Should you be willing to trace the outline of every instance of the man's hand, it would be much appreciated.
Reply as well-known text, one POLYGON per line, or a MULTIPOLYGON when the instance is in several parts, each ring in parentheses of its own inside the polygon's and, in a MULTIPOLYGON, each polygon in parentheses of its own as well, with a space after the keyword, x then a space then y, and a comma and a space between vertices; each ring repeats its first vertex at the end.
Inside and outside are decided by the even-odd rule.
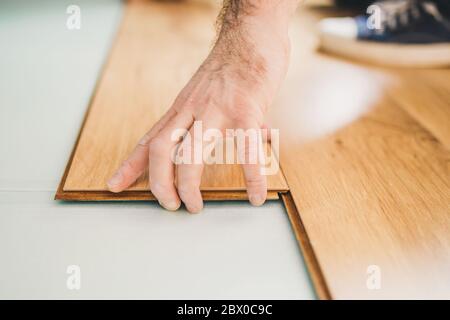
MULTIPOLYGON (((228 129, 258 129, 262 127, 265 111, 270 106, 287 69, 289 52, 289 42, 287 31, 289 16, 294 11, 297 0, 266 1, 258 0, 225 1, 220 19, 221 25, 218 38, 211 52, 195 74, 180 93, 171 107, 141 140, 133 152, 108 182, 111 192, 120 192, 130 186, 148 167, 151 192, 163 207, 169 210, 178 210, 182 200, 190 213, 199 212, 203 207, 203 203, 200 188, 203 164, 183 164, 175 165, 172 158, 174 146, 180 142, 171 140, 173 132, 178 129, 186 129, 192 131, 191 127, 195 121, 202 121, 203 130, 214 128, 224 131, 228 129)), ((243 164, 244 173, 249 200, 255 206, 263 205, 267 195, 266 177, 260 174, 260 164, 243 164)))

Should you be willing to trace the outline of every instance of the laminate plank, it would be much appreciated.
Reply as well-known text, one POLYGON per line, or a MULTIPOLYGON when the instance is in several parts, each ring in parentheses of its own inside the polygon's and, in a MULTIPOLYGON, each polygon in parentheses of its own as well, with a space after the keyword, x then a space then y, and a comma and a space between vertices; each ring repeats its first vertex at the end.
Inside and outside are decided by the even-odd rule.
POLYGON ((394 100, 441 142, 445 146, 450 149, 450 69, 429 69, 427 70, 397 70, 395 75, 397 78, 397 85, 390 90, 390 94, 394 100))
POLYGON ((307 145, 298 145, 291 141, 282 151, 282 168, 287 178, 294 201, 303 221, 305 228, 334 298, 397 298, 401 297, 420 298, 431 297, 450 298, 450 234, 450 207, 449 154, 432 136, 400 109, 386 104, 357 122, 333 135, 307 145), (382 273, 381 290, 370 290, 366 287, 367 269, 371 265, 378 265, 382 273), (290 157, 293 149, 299 157, 290 157))
MULTIPOLYGON (((428 298, 450 298, 450 154, 438 137, 446 138, 445 121, 436 120, 439 116, 431 114, 435 109, 422 106, 424 100, 407 98, 410 106, 400 105, 401 94, 411 94, 407 91, 396 90, 397 98, 390 91, 391 85, 405 76, 400 70, 378 68, 329 56, 316 51, 317 39, 312 31, 314 24, 323 12, 315 10, 301 10, 291 30, 293 41, 291 67, 279 100, 274 107, 273 126, 283 128, 280 159, 283 172, 305 232, 296 232, 300 242, 309 244, 318 263, 309 268, 321 272, 331 297, 335 299, 428 298), (411 110, 420 109, 421 115, 413 118, 411 110)), ((448 71, 441 71, 437 77, 429 73, 425 85, 435 89, 436 83, 447 91, 450 85, 444 74, 448 71)), ((444 99, 428 94, 429 97, 440 101, 440 106, 445 107, 444 99)), ((408 82, 400 85, 409 86, 408 82)))
MULTIPOLYGON (((106 182, 132 150, 143 135, 168 109, 178 93, 207 55, 214 37, 214 23, 217 12, 214 8, 200 3, 164 3, 141 1, 130 1, 127 5, 121 27, 100 81, 94 95, 77 143, 62 182, 62 188, 56 198, 63 199, 70 196, 71 200, 75 195, 94 196, 96 192, 107 192, 106 182)), ((242 198, 241 191, 245 191, 245 183, 241 166, 237 165, 209 165, 205 167, 201 187, 201 191, 227 191, 220 195, 230 195, 230 191, 239 191, 236 197, 242 198)), ((268 176, 268 191, 287 191, 287 185, 280 170, 276 175, 268 176)), ((149 188, 148 175, 144 174, 129 190, 146 192, 149 188)), ((91 199, 104 199, 102 195, 91 199)))

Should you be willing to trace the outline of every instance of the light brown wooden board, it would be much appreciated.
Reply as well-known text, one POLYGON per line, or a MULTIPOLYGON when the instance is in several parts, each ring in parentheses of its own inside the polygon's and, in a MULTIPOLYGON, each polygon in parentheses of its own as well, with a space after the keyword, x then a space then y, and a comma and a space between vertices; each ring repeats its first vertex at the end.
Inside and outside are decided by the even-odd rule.
MULTIPOLYGON (((201 4, 171 3, 163 3, 144 1, 131 1, 127 4, 120 29, 94 96, 69 165, 56 198, 73 200, 78 197, 83 200, 126 199, 127 192, 121 195, 114 195, 107 192, 106 181, 126 158, 146 131, 159 119, 170 106, 177 94, 206 56, 214 39, 214 22, 217 11, 210 7, 201 4)), ((201 187, 206 199, 217 199, 220 195, 225 199, 244 198, 245 183, 240 165, 210 165, 205 167, 201 187), (233 196, 232 191, 238 192, 233 196), (209 197, 209 190, 213 196, 209 197)), ((276 175, 268 176, 268 187, 271 198, 277 197, 276 192, 287 190, 287 186, 281 171, 276 175)), ((128 190, 145 193, 141 196, 146 199, 153 199, 148 194, 148 178, 145 174, 128 190)))
POLYGON ((445 146, 450 150, 450 72, 446 69, 427 69, 422 70, 397 70, 394 76, 397 80, 389 94, 398 104, 422 125, 445 146))
MULTIPOLYGON (((428 102, 425 97, 400 97, 411 93, 405 88, 394 92, 389 90, 404 75, 403 71, 385 70, 334 58, 316 51, 317 39, 313 32, 314 22, 325 12, 321 10, 301 10, 291 31, 293 42, 291 68, 279 102, 275 107, 274 126, 285 128, 281 145, 281 166, 317 262, 313 268, 322 273, 331 297, 336 299, 355 298, 450 298, 450 153, 440 141, 446 141, 449 122, 432 113, 446 114, 444 101, 427 109, 427 105, 441 99, 449 89, 449 70, 432 72, 427 70, 427 77, 422 77, 425 86, 431 86, 428 102), (318 112, 324 126, 344 115, 355 116, 348 123, 342 122, 342 126, 313 139, 302 131, 302 115, 310 113, 301 110, 318 112), (381 273, 381 289, 370 290, 366 285, 369 278, 368 269, 371 265, 379 266, 381 273), (409 111, 421 109, 422 115, 412 118, 409 111), (400 101, 408 101, 409 106, 402 108, 400 101), (296 122, 292 126, 292 119, 296 117, 296 122)), ((317 134, 317 126, 310 126, 312 134, 317 134)), ((418 88, 418 82, 411 90, 418 88)))
POLYGON ((405 297, 418 298, 433 297, 450 298, 450 210, 449 155, 441 145, 403 111, 387 103, 359 121, 333 135, 306 145, 296 145, 294 141, 289 143, 289 148, 282 149, 282 168, 287 178, 292 195, 328 284, 333 298, 393 298, 405 297), (367 290, 366 285, 367 275, 366 271, 369 265, 379 265, 382 273, 382 290, 367 290), (297 152, 298 158, 288 156, 294 148, 297 152))

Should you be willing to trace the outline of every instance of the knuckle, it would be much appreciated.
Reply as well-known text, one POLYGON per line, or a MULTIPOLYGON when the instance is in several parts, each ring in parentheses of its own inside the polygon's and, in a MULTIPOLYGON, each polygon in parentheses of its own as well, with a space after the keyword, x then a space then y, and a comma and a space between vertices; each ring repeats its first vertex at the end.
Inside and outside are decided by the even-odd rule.
POLYGON ((141 139, 138 144, 138 146, 148 146, 148 145, 151 140, 151 136, 149 132, 147 132, 141 139))
POLYGON ((228 108, 231 115, 231 117, 234 121, 236 125, 238 125, 243 128, 247 128, 251 126, 255 122, 259 123, 263 123, 264 116, 263 112, 260 107, 254 105, 253 103, 248 102, 244 104, 242 103, 236 103, 232 106, 228 108))
POLYGON ((178 187, 178 192, 180 196, 181 197, 185 199, 191 197, 189 196, 193 196, 199 189, 199 187, 194 183, 180 183, 178 187))
POLYGON ((151 181, 150 185, 150 189, 154 196, 159 197, 166 194, 170 191, 171 187, 170 185, 165 185, 155 181, 151 181))
POLYGON ((255 143, 247 143, 246 145, 245 143, 244 152, 246 157, 254 156, 258 155, 258 153, 259 149, 257 144, 255 143))
POLYGON ((246 179, 247 187, 247 188, 254 189, 260 189, 265 188, 266 183, 264 179, 260 176, 255 176, 253 177, 249 177, 246 179))
POLYGON ((134 162, 128 159, 124 161, 122 165, 122 172, 124 175, 128 175, 136 171, 138 171, 137 170, 136 166, 134 162))
POLYGON ((159 156, 163 154, 166 146, 167 146, 167 143, 162 139, 158 137, 154 137, 149 143, 149 153, 152 155, 159 156))

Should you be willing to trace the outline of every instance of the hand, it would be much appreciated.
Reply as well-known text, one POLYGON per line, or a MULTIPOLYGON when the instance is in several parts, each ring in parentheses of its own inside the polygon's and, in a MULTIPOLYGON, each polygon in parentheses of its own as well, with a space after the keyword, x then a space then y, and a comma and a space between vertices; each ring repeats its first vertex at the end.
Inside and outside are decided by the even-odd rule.
MULTIPOLYGON (((169 110, 150 130, 141 140, 133 152, 108 182, 109 189, 113 192, 120 192, 130 186, 148 167, 151 192, 163 207, 169 210, 178 210, 182 200, 188 211, 194 213, 202 210, 203 204, 200 188, 203 164, 183 164, 175 165, 172 158, 174 146, 178 143, 171 138, 173 131, 182 127, 190 131, 194 121, 202 121, 203 130, 216 128, 222 131, 226 129, 258 129, 262 127, 266 109, 270 106, 287 69, 289 52, 289 42, 286 28, 274 28, 274 24, 261 18, 251 17, 247 20, 223 25, 218 40, 207 58, 181 92, 169 110)), ((243 168, 249 200, 255 206, 263 205, 267 196, 267 186, 266 177, 260 174, 260 164, 243 164, 243 168)))

